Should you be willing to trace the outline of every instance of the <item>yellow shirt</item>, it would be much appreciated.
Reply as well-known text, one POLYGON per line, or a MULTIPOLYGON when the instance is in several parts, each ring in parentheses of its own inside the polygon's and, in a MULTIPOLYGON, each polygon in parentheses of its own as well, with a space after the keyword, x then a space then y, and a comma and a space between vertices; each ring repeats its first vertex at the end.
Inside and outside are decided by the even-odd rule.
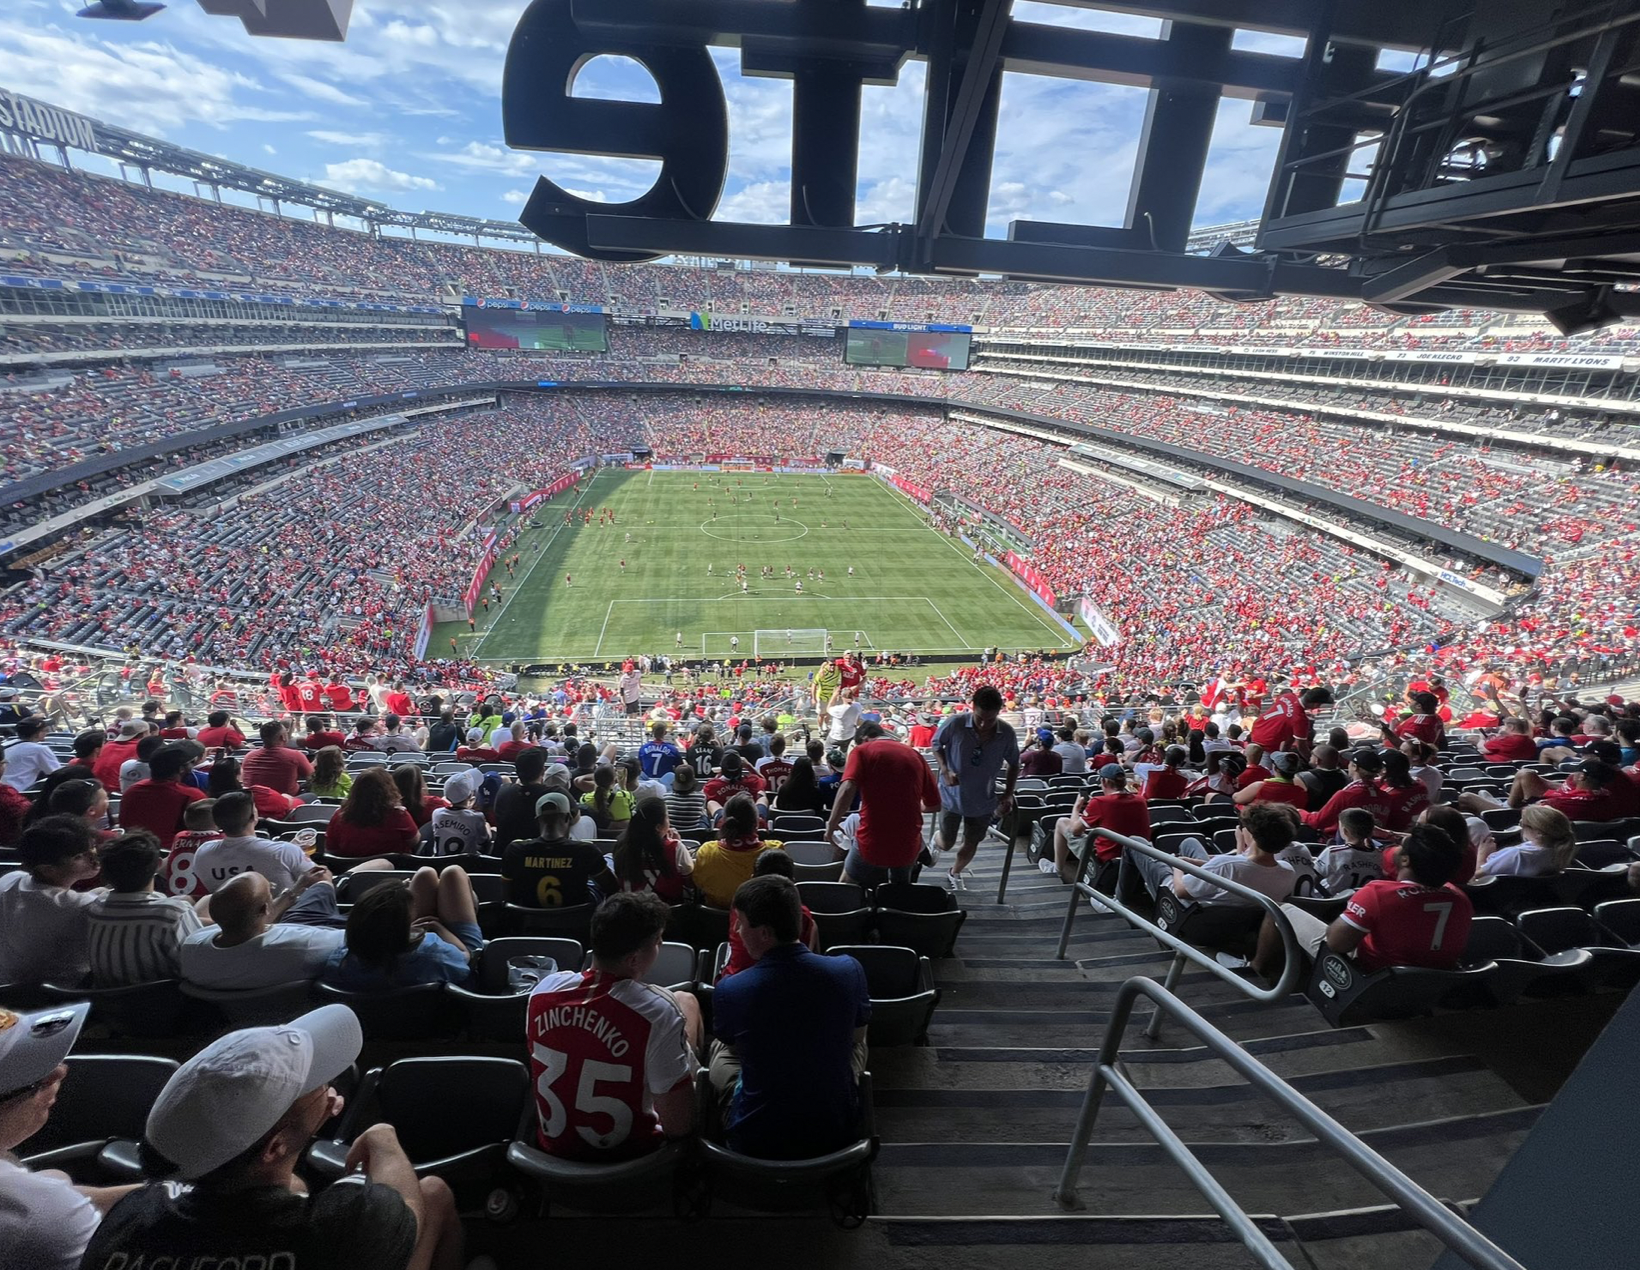
POLYGON ((691 880, 701 893, 703 901, 709 906, 726 909, 731 907, 734 895, 740 885, 752 877, 758 855, 767 848, 783 848, 783 843, 776 840, 749 841, 745 846, 735 848, 722 841, 705 842, 697 853, 691 880))

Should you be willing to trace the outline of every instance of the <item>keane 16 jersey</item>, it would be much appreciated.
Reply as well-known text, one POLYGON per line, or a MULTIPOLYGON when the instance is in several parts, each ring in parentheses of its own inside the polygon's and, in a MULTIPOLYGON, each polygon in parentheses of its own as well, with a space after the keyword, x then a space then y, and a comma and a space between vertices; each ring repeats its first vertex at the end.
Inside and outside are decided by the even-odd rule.
POLYGON ((640 1156, 658 1147, 663 1137, 652 1099, 692 1080, 698 1065, 688 1044, 682 1012, 667 992, 650 984, 590 971, 557 973, 540 980, 529 999, 527 1029, 541 1148, 553 1155, 586 1161, 613 1162, 640 1156))

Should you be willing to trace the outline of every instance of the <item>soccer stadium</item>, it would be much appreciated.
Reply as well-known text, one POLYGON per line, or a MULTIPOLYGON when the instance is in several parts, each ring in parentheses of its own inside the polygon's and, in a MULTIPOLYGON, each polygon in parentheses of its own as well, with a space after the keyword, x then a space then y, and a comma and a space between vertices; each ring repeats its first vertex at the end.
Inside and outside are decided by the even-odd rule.
POLYGON ((0 22, 0 49, 77 50, 58 93, 33 69, 0 92, 0 1270, 288 1270, 355 1265, 470 1270, 682 1257, 687 1264, 1042 1270, 1562 1270, 1634 1265, 1632 1064, 1640 1023, 1640 481, 1638 6, 1230 3, 528 4, 28 2, 0 22), (1027 79, 1130 94, 1132 184, 1120 226, 1052 222, 1054 145, 1037 152, 1043 188, 1005 179, 1026 140, 1027 79), (290 152, 307 138, 389 155, 360 94, 391 66, 427 166, 316 165, 290 152), (753 85, 792 81, 775 163, 792 192, 756 216, 746 153, 768 145, 753 85), (245 114, 168 115, 191 91, 240 91, 261 66, 281 87, 245 114), (654 96, 571 92, 588 60, 639 64, 654 96), (533 183, 545 151, 575 159, 483 213, 454 173, 533 183), (905 181, 908 217, 875 219, 862 164, 905 181), (443 63, 488 123, 408 82, 443 63), (590 184, 641 160, 655 172, 621 196, 590 184), (882 106, 913 66, 921 89, 898 122, 882 106), (1218 150, 1229 104, 1253 141, 1218 150))

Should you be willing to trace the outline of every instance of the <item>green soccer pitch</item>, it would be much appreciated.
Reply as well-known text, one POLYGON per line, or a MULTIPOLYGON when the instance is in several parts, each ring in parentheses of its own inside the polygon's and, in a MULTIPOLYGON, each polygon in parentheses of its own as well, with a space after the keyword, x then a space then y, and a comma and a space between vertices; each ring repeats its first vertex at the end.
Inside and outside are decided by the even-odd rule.
POLYGON ((643 653, 718 658, 753 657, 755 630, 765 630, 763 656, 781 661, 786 631, 829 630, 836 653, 853 646, 858 631, 861 649, 962 655, 993 645, 1009 650, 1071 647, 1070 638, 1006 572, 973 562, 965 546, 930 528, 915 503, 865 474, 807 475, 718 472, 652 472, 609 469, 533 512, 540 528, 525 531, 512 551, 523 554, 513 579, 499 566, 489 577, 503 589, 503 603, 478 608, 476 633, 461 622, 440 624, 434 631, 427 655, 447 656, 453 637, 463 655, 491 663, 611 660, 643 653), (615 512, 615 524, 600 524, 597 514, 607 507, 615 512), (748 590, 743 594, 734 570, 744 563, 748 590), (776 568, 773 579, 759 576, 764 564, 776 568), (804 592, 783 572, 793 567, 804 592), (574 507, 573 524, 564 525, 564 512, 574 507), (595 513, 591 525, 581 523, 587 508, 595 513))

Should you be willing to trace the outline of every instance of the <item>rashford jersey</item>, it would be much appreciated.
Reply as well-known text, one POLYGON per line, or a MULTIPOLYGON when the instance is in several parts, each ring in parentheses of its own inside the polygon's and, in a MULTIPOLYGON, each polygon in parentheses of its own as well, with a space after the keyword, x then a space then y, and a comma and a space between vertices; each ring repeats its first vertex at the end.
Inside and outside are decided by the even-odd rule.
POLYGON ((1286 689, 1276 697, 1270 707, 1254 723, 1249 739, 1267 752, 1275 752, 1286 748, 1297 738, 1309 739, 1312 724, 1296 693, 1286 689))
POLYGON ((648 983, 609 976, 595 970, 556 973, 541 980, 528 999, 527 1034, 541 1148, 552 1155, 585 1161, 610 1162, 639 1157, 659 1147, 664 1137, 652 1100, 693 1079, 698 1065, 687 1039, 683 1015, 669 993, 648 983))
POLYGON ((1468 897, 1455 887, 1427 888, 1413 881, 1380 880, 1366 882, 1349 900, 1340 920, 1366 935, 1355 952, 1355 961, 1368 973, 1393 965, 1446 969, 1456 964, 1466 945, 1474 910, 1468 897))

